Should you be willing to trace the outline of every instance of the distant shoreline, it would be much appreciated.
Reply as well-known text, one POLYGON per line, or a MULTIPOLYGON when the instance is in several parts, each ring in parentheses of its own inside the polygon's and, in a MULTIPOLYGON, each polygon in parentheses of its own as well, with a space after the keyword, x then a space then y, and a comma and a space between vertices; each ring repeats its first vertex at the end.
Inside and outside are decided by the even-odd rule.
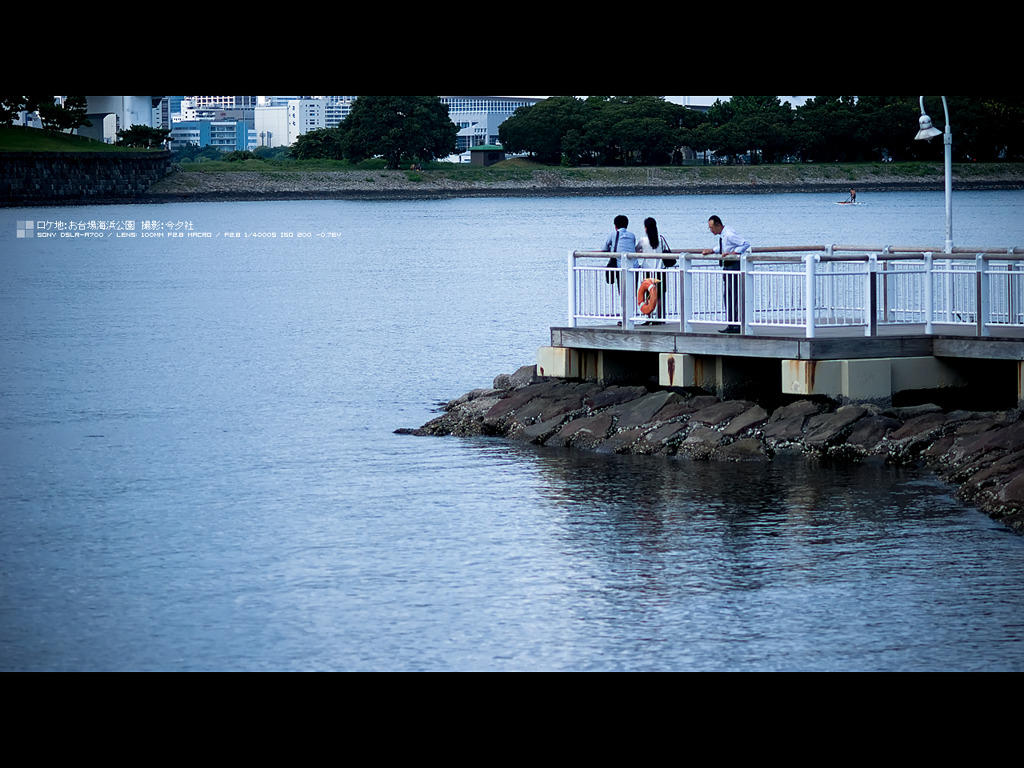
MULTIPOLYGON (((488 184, 472 183, 390 182, 347 182, 343 185, 325 182, 322 174, 311 174, 304 181, 298 173, 284 183, 275 183, 271 180, 244 178, 248 174, 189 174, 189 187, 163 182, 131 201, 137 203, 212 202, 275 200, 332 200, 385 201, 496 197, 641 196, 810 193, 834 193, 846 198, 851 187, 851 182, 793 182, 761 181, 745 184, 716 182, 640 184, 552 183, 539 180, 511 184, 498 182, 488 184)), ((885 192, 940 191, 944 190, 943 181, 894 179, 855 184, 858 194, 885 192)), ((1024 179, 973 179, 954 181, 954 190, 1009 190, 1024 189, 1024 179)))
MULTIPOLYGON (((481 197, 569 197, 815 193, 837 194, 837 202, 847 199, 852 186, 861 196, 884 192, 941 191, 945 188, 942 163, 872 164, 803 164, 799 165, 552 168, 510 160, 487 168, 461 166, 448 168, 437 166, 420 171, 375 168, 319 169, 266 165, 250 161, 236 168, 209 170, 180 166, 144 191, 129 195, 49 198, 4 199, 4 207, 207 202, 317 200, 360 201, 432 200, 481 197)), ((1024 163, 991 164, 958 164, 953 167, 953 191, 1024 189, 1024 163)))

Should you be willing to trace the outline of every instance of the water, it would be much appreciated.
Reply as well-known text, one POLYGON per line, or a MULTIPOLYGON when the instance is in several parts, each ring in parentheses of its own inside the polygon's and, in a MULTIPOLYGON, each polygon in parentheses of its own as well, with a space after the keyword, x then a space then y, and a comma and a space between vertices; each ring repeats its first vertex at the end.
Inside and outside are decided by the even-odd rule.
MULTIPOLYGON (((855 243, 941 245, 945 220, 942 193, 861 194, 864 207, 834 206, 835 195, 500 199, 399 202, 280 202, 0 209, 0 670, 1021 670, 1024 666, 1024 540, 951 497, 950 489, 916 468, 820 466, 795 457, 764 466, 592 456, 481 439, 417 438, 392 433, 431 419, 438 404, 533 361, 551 326, 565 323, 565 251, 600 246, 614 214, 656 217, 673 247, 707 245, 706 217, 714 212, 757 244, 855 243), (73 224, 134 222, 137 238, 16 238, 17 222, 29 220, 55 233, 73 224), (141 233, 189 230, 210 238, 141 238, 141 233)), ((1024 245, 1023 192, 955 193, 954 238, 958 245, 1024 245)))

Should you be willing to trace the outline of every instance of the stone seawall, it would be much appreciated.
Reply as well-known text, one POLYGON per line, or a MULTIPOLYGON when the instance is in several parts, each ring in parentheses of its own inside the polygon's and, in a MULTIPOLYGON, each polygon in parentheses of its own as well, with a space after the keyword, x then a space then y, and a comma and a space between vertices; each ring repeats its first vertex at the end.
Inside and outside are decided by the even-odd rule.
POLYGON ((139 196, 169 173, 172 167, 172 154, 168 151, 155 152, 70 152, 66 153, 14 152, 0 153, 0 206, 18 206, 88 204, 129 200, 139 196))
POLYGON ((749 400, 722 400, 698 390, 601 384, 537 376, 535 366, 525 366, 514 374, 497 376, 492 387, 474 390, 444 405, 444 413, 418 429, 399 429, 399 433, 418 435, 496 436, 555 448, 638 455, 660 455, 682 460, 769 461, 781 451, 797 451, 827 460, 926 463, 945 481, 957 486, 956 498, 977 507, 1019 533, 1024 533, 1024 421, 1019 410, 994 411, 944 410, 934 405, 884 409, 868 404, 837 405, 826 401, 800 400, 769 410, 749 400))

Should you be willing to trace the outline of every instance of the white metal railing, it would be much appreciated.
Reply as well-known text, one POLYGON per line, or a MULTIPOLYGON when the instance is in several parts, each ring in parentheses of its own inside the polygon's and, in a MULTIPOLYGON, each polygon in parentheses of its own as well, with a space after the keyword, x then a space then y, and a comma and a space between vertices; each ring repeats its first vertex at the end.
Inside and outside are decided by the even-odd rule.
POLYGON ((675 249, 667 257, 677 259, 673 267, 664 266, 665 254, 614 254, 592 251, 569 252, 568 313, 570 326, 614 323, 629 330, 640 324, 663 323, 684 332, 699 332, 722 326, 750 335, 793 328, 812 338, 818 329, 841 328, 872 336, 881 328, 906 328, 911 332, 936 333, 936 326, 957 326, 981 337, 1024 327, 1024 248, 954 248, 951 254, 938 249, 853 246, 806 246, 755 247, 734 262, 724 262, 697 249, 675 249), (637 291, 646 279, 658 280, 658 307, 648 316, 640 311, 637 291), (618 256, 620 267, 607 267, 611 256, 618 256))

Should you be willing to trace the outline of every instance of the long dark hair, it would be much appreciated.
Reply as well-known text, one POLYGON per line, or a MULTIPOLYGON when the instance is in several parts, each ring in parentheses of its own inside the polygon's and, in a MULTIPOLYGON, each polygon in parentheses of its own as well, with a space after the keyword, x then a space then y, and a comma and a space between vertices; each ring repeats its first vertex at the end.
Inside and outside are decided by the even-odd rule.
POLYGON ((660 241, 656 220, 649 217, 644 220, 644 226, 650 243, 653 249, 659 247, 660 241))

